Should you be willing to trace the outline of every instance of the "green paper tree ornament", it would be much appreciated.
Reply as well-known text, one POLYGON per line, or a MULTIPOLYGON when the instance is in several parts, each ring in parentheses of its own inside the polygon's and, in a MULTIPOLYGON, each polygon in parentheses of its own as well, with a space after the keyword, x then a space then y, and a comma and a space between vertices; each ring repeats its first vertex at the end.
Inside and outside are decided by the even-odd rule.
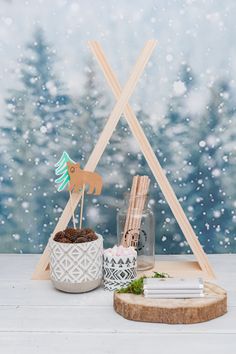
POLYGON ((60 184, 57 189, 58 192, 62 191, 66 187, 69 182, 70 179, 67 166, 67 162, 75 163, 70 157, 66 151, 64 151, 61 156, 60 160, 55 164, 56 170, 55 169, 55 174, 60 176, 55 181, 56 184, 60 184))

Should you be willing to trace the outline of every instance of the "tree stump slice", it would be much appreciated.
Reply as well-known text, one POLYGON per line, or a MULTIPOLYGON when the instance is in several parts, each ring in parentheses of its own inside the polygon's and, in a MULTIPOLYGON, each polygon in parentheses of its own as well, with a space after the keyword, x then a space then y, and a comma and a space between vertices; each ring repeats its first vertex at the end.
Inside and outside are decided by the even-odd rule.
POLYGON ((125 318, 129 320, 160 323, 173 324, 190 324, 208 321, 223 315, 227 312, 227 294, 225 290, 218 286, 208 282, 204 282, 204 288, 205 298, 177 299, 146 299, 143 295, 125 294, 114 293, 114 300, 113 304, 116 312, 125 318))

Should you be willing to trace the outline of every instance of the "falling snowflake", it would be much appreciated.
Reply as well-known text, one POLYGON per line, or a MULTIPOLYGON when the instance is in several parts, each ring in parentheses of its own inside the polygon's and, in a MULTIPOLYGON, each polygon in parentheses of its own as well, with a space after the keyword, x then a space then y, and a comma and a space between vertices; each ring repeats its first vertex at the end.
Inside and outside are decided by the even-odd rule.
POLYGON ((221 174, 221 170, 216 168, 217 169, 215 169, 212 171, 212 175, 215 177, 219 177, 221 174))
POLYGON ((202 141, 199 142, 199 146, 201 147, 205 147, 206 146, 206 142, 202 140, 202 141))
POLYGON ((221 212, 219 210, 215 210, 213 213, 213 214, 215 218, 219 218, 221 216, 221 212))
POLYGON ((180 81, 175 81, 173 84, 173 91, 175 96, 182 96, 186 91, 187 90, 185 85, 184 82, 183 82, 179 80, 180 81))

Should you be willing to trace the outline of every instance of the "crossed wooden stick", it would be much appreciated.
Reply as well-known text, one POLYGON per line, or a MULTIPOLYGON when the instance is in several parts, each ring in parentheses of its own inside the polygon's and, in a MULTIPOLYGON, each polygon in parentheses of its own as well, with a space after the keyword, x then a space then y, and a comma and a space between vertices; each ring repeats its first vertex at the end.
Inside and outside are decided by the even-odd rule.
MULTIPOLYGON (((178 223, 201 268, 207 277, 214 278, 214 273, 193 229, 186 216, 150 144, 144 132, 128 102, 141 75, 157 43, 156 40, 149 40, 145 45, 138 59, 126 84, 122 90, 118 80, 107 61, 104 53, 99 43, 95 41, 89 41, 89 46, 96 58, 113 93, 117 101, 95 146, 84 168, 89 171, 94 171, 110 139, 123 112, 133 135, 136 139, 145 158, 148 163, 150 168, 178 223)), ((72 193, 72 211, 69 201, 67 204, 53 232, 52 237, 58 232, 66 228, 72 216, 71 212, 77 207, 81 197, 81 193, 72 193)), ((48 279, 49 253, 49 246, 47 245, 37 265, 32 279, 48 279)))

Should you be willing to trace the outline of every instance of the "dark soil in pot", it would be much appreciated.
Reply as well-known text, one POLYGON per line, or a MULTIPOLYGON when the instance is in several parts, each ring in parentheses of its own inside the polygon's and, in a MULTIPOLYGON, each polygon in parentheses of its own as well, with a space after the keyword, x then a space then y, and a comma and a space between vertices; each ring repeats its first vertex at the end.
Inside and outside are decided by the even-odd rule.
POLYGON ((76 229, 72 228, 68 228, 63 231, 58 232, 54 237, 54 241, 64 243, 82 243, 94 241, 98 239, 97 235, 95 233, 92 229, 88 228, 76 229))

